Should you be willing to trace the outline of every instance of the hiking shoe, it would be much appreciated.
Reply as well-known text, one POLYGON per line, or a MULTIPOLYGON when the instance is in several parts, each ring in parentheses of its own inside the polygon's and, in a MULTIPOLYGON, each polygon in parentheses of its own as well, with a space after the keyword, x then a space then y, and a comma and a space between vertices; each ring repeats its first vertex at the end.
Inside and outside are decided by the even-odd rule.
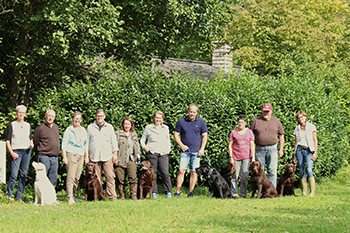
POLYGON ((75 202, 73 197, 70 197, 68 200, 68 204, 75 204, 75 202))
POLYGON ((193 197, 193 193, 191 192, 189 192, 187 196, 188 197, 193 197))
POLYGON ((73 199, 75 203, 79 203, 79 201, 75 199, 77 198, 73 197, 73 199))
POLYGON ((233 199, 239 199, 239 196, 232 196, 233 199))
POLYGON ((172 193, 168 192, 166 195, 166 198, 171 198, 172 197, 172 193))
POLYGON ((22 199, 17 199, 16 197, 15 202, 24 203, 22 199))
POLYGON ((158 198, 156 193, 153 193, 152 196, 153 199, 157 199, 158 198))
POLYGON ((180 198, 180 193, 177 193, 177 191, 174 195, 175 198, 180 198))

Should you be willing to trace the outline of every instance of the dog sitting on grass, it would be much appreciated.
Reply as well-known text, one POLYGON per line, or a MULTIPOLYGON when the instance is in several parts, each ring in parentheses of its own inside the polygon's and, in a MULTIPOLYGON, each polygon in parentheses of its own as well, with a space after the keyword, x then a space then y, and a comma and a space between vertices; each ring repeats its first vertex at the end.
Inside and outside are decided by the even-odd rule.
POLYGON ((208 165, 201 165, 200 167, 196 168, 196 172, 198 175, 202 175, 205 177, 209 187, 208 197, 210 197, 212 192, 213 192, 213 197, 224 199, 227 198, 231 198, 231 192, 228 184, 225 179, 221 176, 221 174, 214 169, 209 167, 208 165))
POLYGON ((46 205, 50 205, 59 204, 56 197, 56 193, 54 187, 50 181, 49 180, 46 174, 46 168, 44 164, 40 163, 33 162, 32 165, 36 171, 36 177, 34 185, 35 189, 35 200, 34 204, 37 205, 37 204, 46 205))

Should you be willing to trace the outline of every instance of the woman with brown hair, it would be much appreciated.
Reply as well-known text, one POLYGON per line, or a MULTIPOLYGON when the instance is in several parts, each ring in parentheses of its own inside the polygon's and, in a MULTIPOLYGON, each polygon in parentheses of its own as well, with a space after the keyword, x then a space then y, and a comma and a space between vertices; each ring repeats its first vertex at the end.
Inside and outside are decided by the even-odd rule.
POLYGON ((118 161, 115 170, 117 178, 118 184, 118 190, 120 194, 120 199, 125 199, 125 179, 127 174, 130 187, 130 192, 132 200, 137 200, 137 180, 138 182, 136 171, 137 173, 137 161, 140 160, 140 149, 137 135, 134 131, 134 125, 133 120, 129 117, 125 117, 122 121, 121 125, 121 129, 115 132, 118 144, 119 149, 118 156, 118 161))
POLYGON ((312 123, 308 122, 308 117, 306 113, 302 111, 298 111, 296 115, 296 119, 298 120, 298 124, 294 131, 295 138, 294 149, 294 163, 298 163, 299 168, 300 172, 300 178, 301 182, 302 196, 307 196, 307 186, 306 175, 307 173, 310 189, 310 193, 309 197, 315 196, 315 179, 312 170, 313 165, 313 161, 317 159, 318 142, 317 137, 317 131, 316 127, 312 123))

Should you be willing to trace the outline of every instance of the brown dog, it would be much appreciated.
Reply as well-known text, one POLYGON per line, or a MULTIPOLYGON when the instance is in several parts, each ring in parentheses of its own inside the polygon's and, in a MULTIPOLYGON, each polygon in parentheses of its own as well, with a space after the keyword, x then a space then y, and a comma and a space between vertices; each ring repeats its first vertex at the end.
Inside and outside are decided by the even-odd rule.
POLYGON ((277 191, 270 180, 269 179, 264 172, 262 168, 262 163, 257 161, 255 161, 251 163, 250 168, 252 172, 251 175, 252 186, 253 186, 252 194, 251 198, 255 198, 254 197, 257 189, 258 191, 258 198, 272 198, 277 197, 277 191))
POLYGON ((294 176, 296 169, 295 165, 293 164, 286 164, 284 168, 285 170, 284 174, 283 174, 279 180, 277 187, 278 193, 279 196, 292 195, 296 196, 295 195, 294 190, 294 182, 295 178, 294 176))
POLYGON ((85 168, 86 172, 84 180, 85 196, 85 201, 90 201, 105 200, 105 194, 102 188, 102 185, 100 180, 96 174, 95 173, 95 165, 92 163, 88 163, 85 168))
POLYGON ((153 169, 153 164, 149 161, 145 161, 141 163, 142 172, 138 182, 139 187, 138 192, 139 190, 139 199, 142 200, 146 198, 149 193, 149 197, 152 198, 152 193, 154 182, 155 177, 153 169))

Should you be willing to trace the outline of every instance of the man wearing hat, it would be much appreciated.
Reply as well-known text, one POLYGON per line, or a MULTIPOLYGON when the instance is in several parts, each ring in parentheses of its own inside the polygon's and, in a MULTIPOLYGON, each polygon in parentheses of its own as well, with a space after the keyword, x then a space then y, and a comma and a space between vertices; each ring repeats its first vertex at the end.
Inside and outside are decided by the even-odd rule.
POLYGON ((267 165, 268 177, 276 188, 277 180, 277 168, 278 156, 281 157, 283 156, 284 138, 284 134, 285 132, 279 119, 273 116, 272 115, 272 107, 270 103, 265 103, 262 108, 262 115, 255 118, 251 124, 250 128, 253 132, 255 136, 256 150, 256 160, 261 162, 264 170, 265 164, 267 165), (277 147, 278 139, 280 144, 279 151, 277 151, 277 147))

